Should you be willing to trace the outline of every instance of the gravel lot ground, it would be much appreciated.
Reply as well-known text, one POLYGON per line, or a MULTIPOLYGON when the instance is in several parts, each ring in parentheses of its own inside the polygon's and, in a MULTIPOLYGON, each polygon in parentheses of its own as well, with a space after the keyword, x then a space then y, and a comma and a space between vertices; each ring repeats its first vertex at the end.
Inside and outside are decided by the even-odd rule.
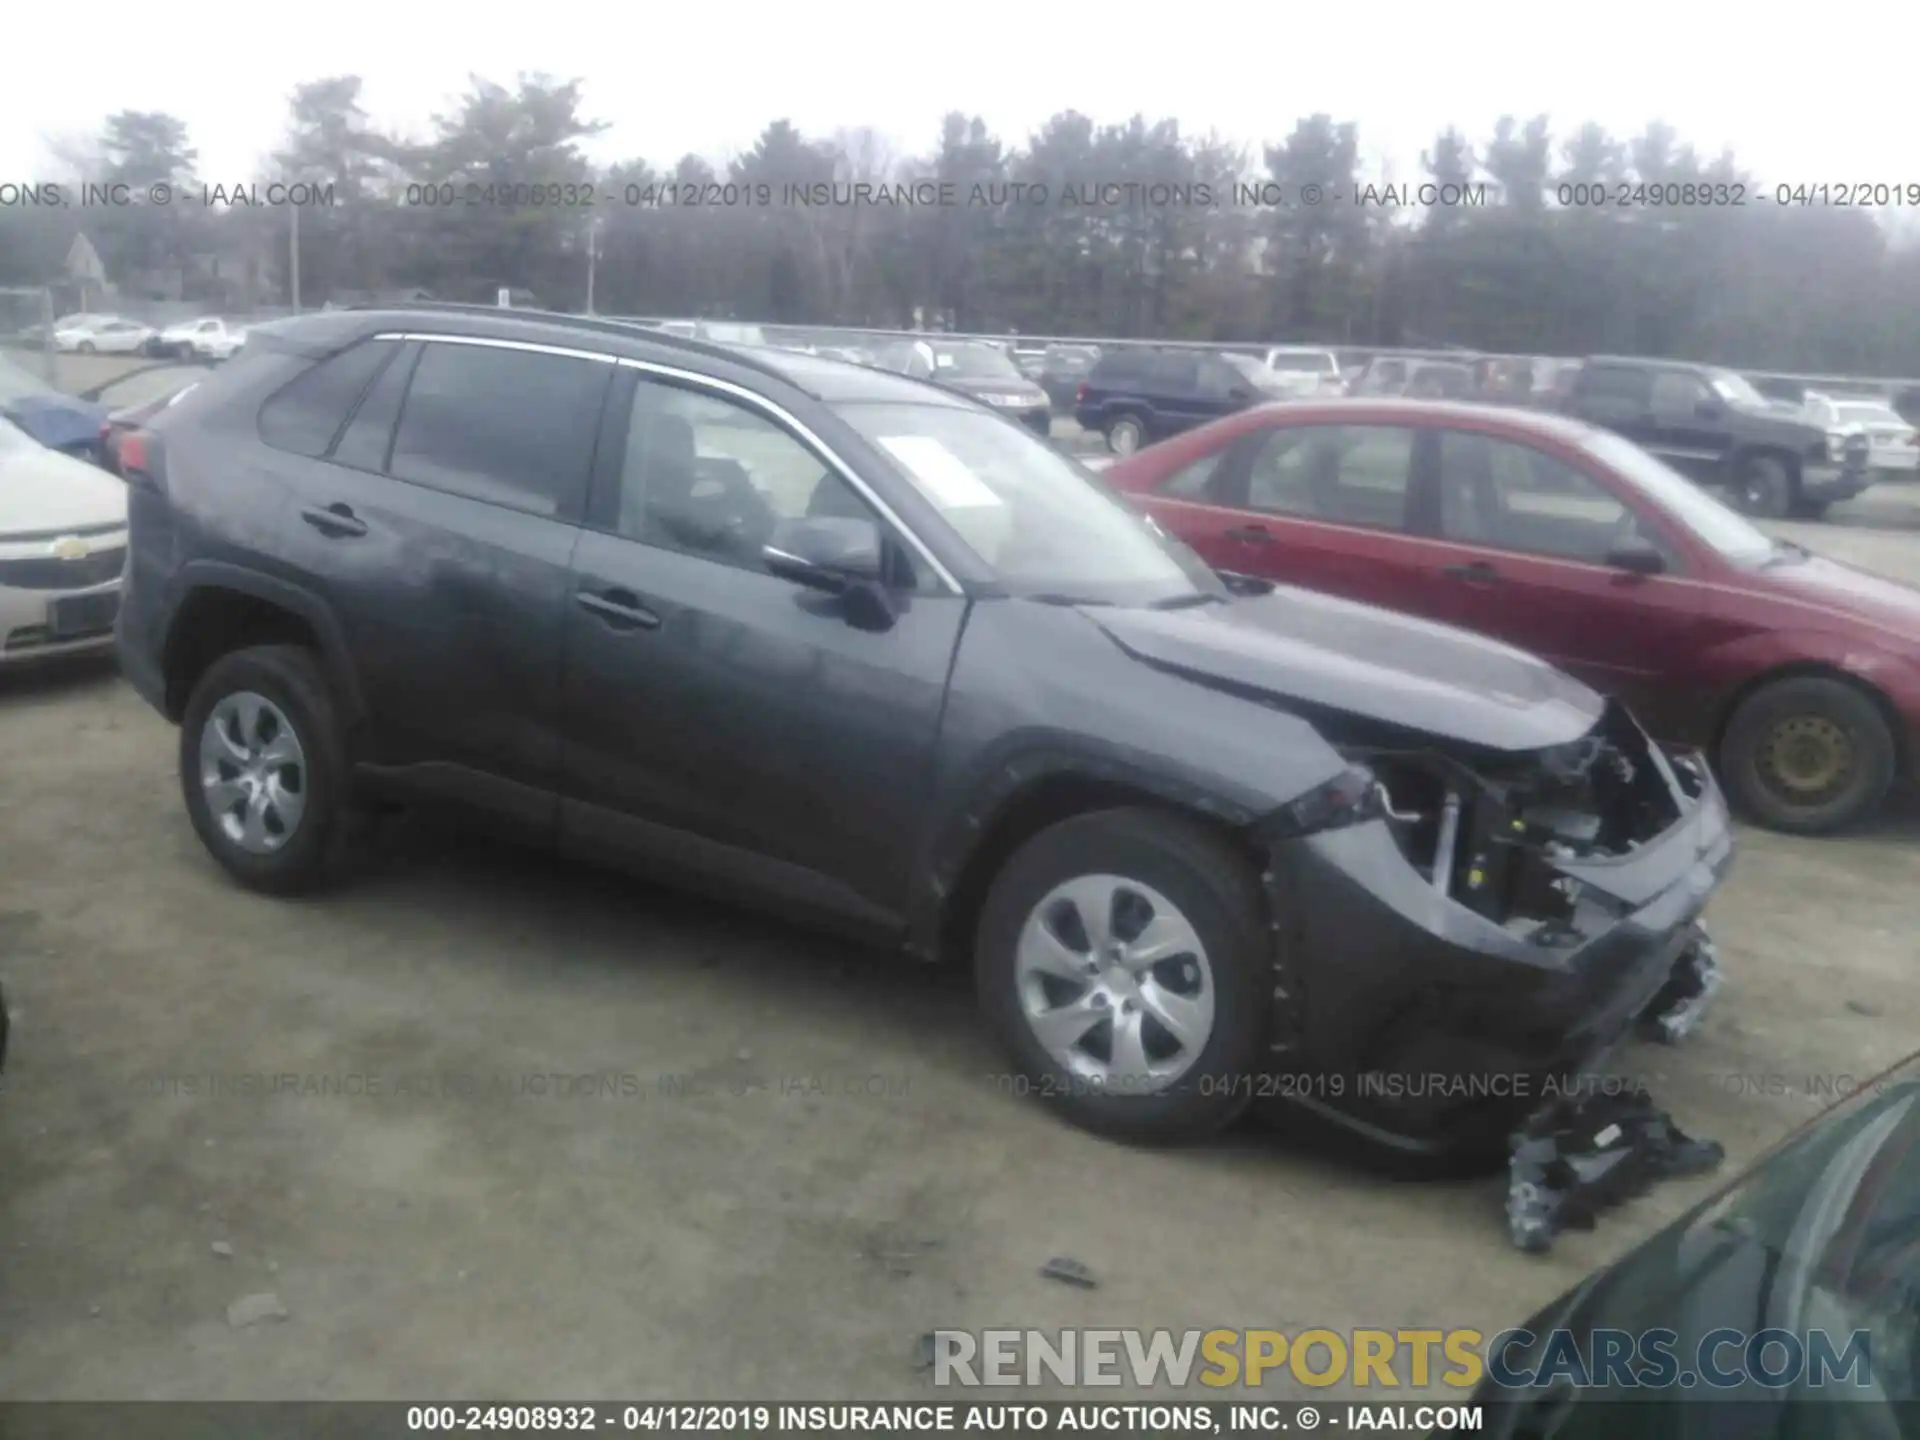
MULTIPOLYGON (((335 897, 294 905, 246 895, 225 880, 190 833, 174 781, 174 734, 106 667, 0 677, 0 975, 18 1012, 0 1122, 0 1395, 16 1398, 897 1398, 932 1390, 914 1359, 920 1333, 943 1326, 1469 1325, 1497 1329, 1636 1242, 1714 1183, 1665 1186, 1535 1260, 1505 1244, 1496 1183, 1394 1184, 1256 1129, 1180 1154, 1130 1151, 1067 1129, 1001 1083, 962 976, 911 970, 630 881, 424 829, 402 834, 375 873, 335 897), (1035 1273, 1055 1254, 1086 1262, 1101 1288, 1071 1290, 1035 1273), (238 1327, 227 1307, 260 1291, 277 1295, 287 1318, 238 1327), (241 1078, 279 1074, 356 1093, 266 1094, 241 1078)), ((1912 935, 1920 867, 1920 814, 1907 806, 1865 835, 1818 843, 1747 832, 1733 878, 1712 909, 1731 979, 1702 1033, 1685 1049, 1638 1049, 1627 1059, 1693 1132, 1721 1138, 1741 1165, 1858 1079, 1911 1050, 1920 995, 1912 935)), ((1872 496, 1841 525, 1794 527, 1803 542, 1920 581, 1920 511, 1872 496)))

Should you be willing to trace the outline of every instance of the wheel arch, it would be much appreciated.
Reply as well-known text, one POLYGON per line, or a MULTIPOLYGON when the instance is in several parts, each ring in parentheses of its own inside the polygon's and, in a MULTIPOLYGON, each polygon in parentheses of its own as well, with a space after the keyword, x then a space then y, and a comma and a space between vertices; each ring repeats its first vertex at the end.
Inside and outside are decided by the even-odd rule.
POLYGON ((960 839, 948 841, 945 858, 936 861, 913 915, 908 946, 923 959, 940 960, 971 954, 974 934, 989 888, 1007 859, 1033 836, 1067 819, 1104 810, 1134 807, 1160 810, 1211 831, 1244 853, 1258 870, 1265 858, 1251 828, 1258 817, 1219 806, 1198 795, 1176 794, 1160 781, 1115 768, 1076 766, 1051 767, 1019 778, 959 820, 960 839))
POLYGON ((1744 703, 1769 685, 1789 680, 1807 678, 1832 680, 1847 685, 1872 703, 1887 725, 1894 744, 1896 775, 1911 776, 1914 756, 1913 744, 1898 710, 1891 698, 1872 682, 1833 663, 1815 660, 1800 660, 1777 665, 1753 675, 1735 687, 1723 698, 1715 715, 1711 736, 1711 749, 1716 766, 1733 717, 1744 703))
POLYGON ((178 597, 170 610, 162 655, 167 716, 178 724, 195 683, 220 656, 254 645, 280 643, 304 644, 317 652, 332 684, 344 719, 351 723, 365 715, 361 692, 338 623, 319 597, 296 585, 240 567, 205 561, 189 565, 182 572, 178 597))

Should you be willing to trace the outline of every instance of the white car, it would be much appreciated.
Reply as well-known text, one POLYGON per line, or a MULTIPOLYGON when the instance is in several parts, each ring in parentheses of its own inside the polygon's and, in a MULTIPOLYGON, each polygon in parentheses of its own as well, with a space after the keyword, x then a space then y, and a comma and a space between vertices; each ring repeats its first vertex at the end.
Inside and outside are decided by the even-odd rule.
POLYGON ((1871 399, 1809 393, 1806 397, 1806 411, 1831 432, 1863 428, 1869 439, 1869 467, 1879 478, 1911 480, 1920 475, 1920 430, 1905 420, 1888 402, 1871 399))
POLYGON ((156 337, 156 333, 151 327, 119 317, 96 318, 83 323, 54 329, 54 342, 58 350, 78 353, 135 354, 143 352, 156 337))
POLYGON ((158 333, 157 346, 163 354, 192 357, 204 360, 223 360, 231 357, 244 342, 246 327, 217 317, 207 316, 167 327, 158 333))
POLYGON ((1344 394, 1345 383, 1338 359, 1331 351, 1307 348, 1276 347, 1267 350, 1261 358, 1266 366, 1277 373, 1287 394, 1303 398, 1344 394))
POLYGON ((6 420, 0 418, 0 668, 61 655, 110 651, 120 600, 127 541, 127 502, 125 484, 98 467, 46 448, 6 420))

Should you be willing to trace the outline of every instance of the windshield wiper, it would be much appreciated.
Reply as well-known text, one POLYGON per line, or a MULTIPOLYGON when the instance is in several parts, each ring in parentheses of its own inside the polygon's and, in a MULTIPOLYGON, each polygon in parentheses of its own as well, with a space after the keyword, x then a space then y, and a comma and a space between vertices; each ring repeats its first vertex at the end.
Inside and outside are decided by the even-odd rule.
POLYGON ((1812 558, 1812 552, 1792 541, 1775 539, 1773 550, 1763 564, 1769 567, 1783 563, 1798 563, 1812 558))
POLYGON ((1070 607, 1087 607, 1110 606, 1112 602, 1101 599, 1054 592, 1028 593, 1023 598, 1042 604, 1070 607))
POLYGON ((1163 611, 1190 608, 1209 603, 1226 603, 1227 597, 1209 591, 1195 591, 1190 593, 1167 597, 1150 603, 1147 608, 1152 610, 1163 611))

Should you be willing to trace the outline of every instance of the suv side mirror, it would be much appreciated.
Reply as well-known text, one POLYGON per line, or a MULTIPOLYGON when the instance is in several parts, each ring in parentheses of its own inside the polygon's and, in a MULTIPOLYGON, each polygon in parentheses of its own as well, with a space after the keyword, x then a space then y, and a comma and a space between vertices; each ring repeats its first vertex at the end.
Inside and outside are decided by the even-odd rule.
POLYGON ((1660 551, 1644 540, 1639 540, 1615 548, 1606 555, 1604 564, 1631 574, 1646 576, 1663 573, 1667 568, 1665 558, 1660 551))
POLYGON ((1697 402, 1694 408, 1695 417, 1704 420, 1712 420, 1720 418, 1724 411, 1724 406, 1718 399, 1709 398, 1697 402))
POLYGON ((818 517, 801 520, 783 526, 776 539, 763 547, 762 557, 769 573, 824 593, 841 595, 861 584, 877 584, 883 579, 882 544, 879 527, 874 521, 863 518, 818 517))
POLYGON ((1226 393, 1228 399, 1235 401, 1245 401, 1253 398, 1253 391, 1247 386, 1237 384, 1229 387, 1226 393))

